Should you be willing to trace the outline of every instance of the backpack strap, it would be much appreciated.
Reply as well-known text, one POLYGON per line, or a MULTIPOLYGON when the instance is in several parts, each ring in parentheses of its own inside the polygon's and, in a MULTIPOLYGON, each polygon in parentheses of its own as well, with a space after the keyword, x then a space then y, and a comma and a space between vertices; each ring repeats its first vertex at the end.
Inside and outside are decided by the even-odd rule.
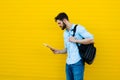
MULTIPOLYGON (((76 24, 74 27, 73 31, 73 35, 72 35, 74 38, 76 31, 76 29, 78 25, 76 24)), ((82 38, 82 39, 86 39, 84 37, 80 35, 82 38)))
POLYGON ((72 34, 73 38, 75 35, 77 25, 78 26, 77 23, 74 27, 73 32, 73 36, 72 34))

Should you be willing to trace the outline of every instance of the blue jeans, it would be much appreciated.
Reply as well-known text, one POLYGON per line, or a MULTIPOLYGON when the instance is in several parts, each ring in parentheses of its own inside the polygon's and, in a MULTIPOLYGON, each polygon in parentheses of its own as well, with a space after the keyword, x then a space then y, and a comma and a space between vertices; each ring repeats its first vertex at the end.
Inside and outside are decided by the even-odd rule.
POLYGON ((74 64, 68 64, 70 65, 66 64, 66 80, 83 80, 84 76, 84 62, 81 60, 76 63, 74 64))

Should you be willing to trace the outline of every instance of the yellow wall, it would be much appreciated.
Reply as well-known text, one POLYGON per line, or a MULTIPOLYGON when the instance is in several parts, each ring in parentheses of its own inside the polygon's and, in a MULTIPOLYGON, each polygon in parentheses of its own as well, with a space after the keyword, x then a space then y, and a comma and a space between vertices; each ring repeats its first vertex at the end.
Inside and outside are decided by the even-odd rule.
POLYGON ((87 30, 93 34, 94 34, 95 40, 95 45, 97 48, 97 56, 94 63, 91 65, 86 65, 85 74, 85 80, 120 80, 120 57, 119 59, 120 53, 120 18, 120 1, 118 0, 58 0, 44 0, 9 0, 1 0, 0 3, 0 80, 65 80, 65 69, 64 71, 66 55, 55 55, 48 49, 41 44, 43 43, 47 43, 59 49, 61 49, 64 47, 63 42, 63 32, 57 25, 54 21, 54 17, 60 12, 64 11, 65 12, 69 15, 70 21, 74 23, 81 24, 86 27, 87 30))

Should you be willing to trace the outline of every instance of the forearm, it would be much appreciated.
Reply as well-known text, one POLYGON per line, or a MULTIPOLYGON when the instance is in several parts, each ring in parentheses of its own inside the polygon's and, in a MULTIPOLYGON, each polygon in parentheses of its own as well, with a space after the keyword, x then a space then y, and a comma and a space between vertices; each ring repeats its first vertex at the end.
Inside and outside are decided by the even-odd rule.
POLYGON ((61 50, 59 50, 59 53, 62 54, 67 53, 66 47, 65 49, 61 50))
POLYGON ((51 49, 53 53, 58 54, 63 54, 67 52, 66 48, 62 50, 60 50, 53 48, 49 48, 51 49))
POLYGON ((76 43, 83 44, 87 44, 94 43, 94 40, 89 38, 89 39, 76 40, 75 41, 76 43))

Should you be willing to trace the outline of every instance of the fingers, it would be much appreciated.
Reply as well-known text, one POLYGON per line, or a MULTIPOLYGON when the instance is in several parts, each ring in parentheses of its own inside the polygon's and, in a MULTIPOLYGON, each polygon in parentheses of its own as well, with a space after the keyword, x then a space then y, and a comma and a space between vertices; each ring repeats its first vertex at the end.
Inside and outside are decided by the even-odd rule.
POLYGON ((43 43, 43 45, 50 49, 52 52, 56 54, 57 53, 58 53, 60 52, 56 49, 45 43, 43 43))
POLYGON ((75 37, 70 37, 69 40, 69 42, 75 42, 76 38, 75 40, 75 37))
POLYGON ((49 45, 45 43, 43 43, 43 45, 51 49, 55 49, 49 45))
POLYGON ((59 52, 59 50, 54 49, 50 49, 54 54, 58 54, 59 52))

